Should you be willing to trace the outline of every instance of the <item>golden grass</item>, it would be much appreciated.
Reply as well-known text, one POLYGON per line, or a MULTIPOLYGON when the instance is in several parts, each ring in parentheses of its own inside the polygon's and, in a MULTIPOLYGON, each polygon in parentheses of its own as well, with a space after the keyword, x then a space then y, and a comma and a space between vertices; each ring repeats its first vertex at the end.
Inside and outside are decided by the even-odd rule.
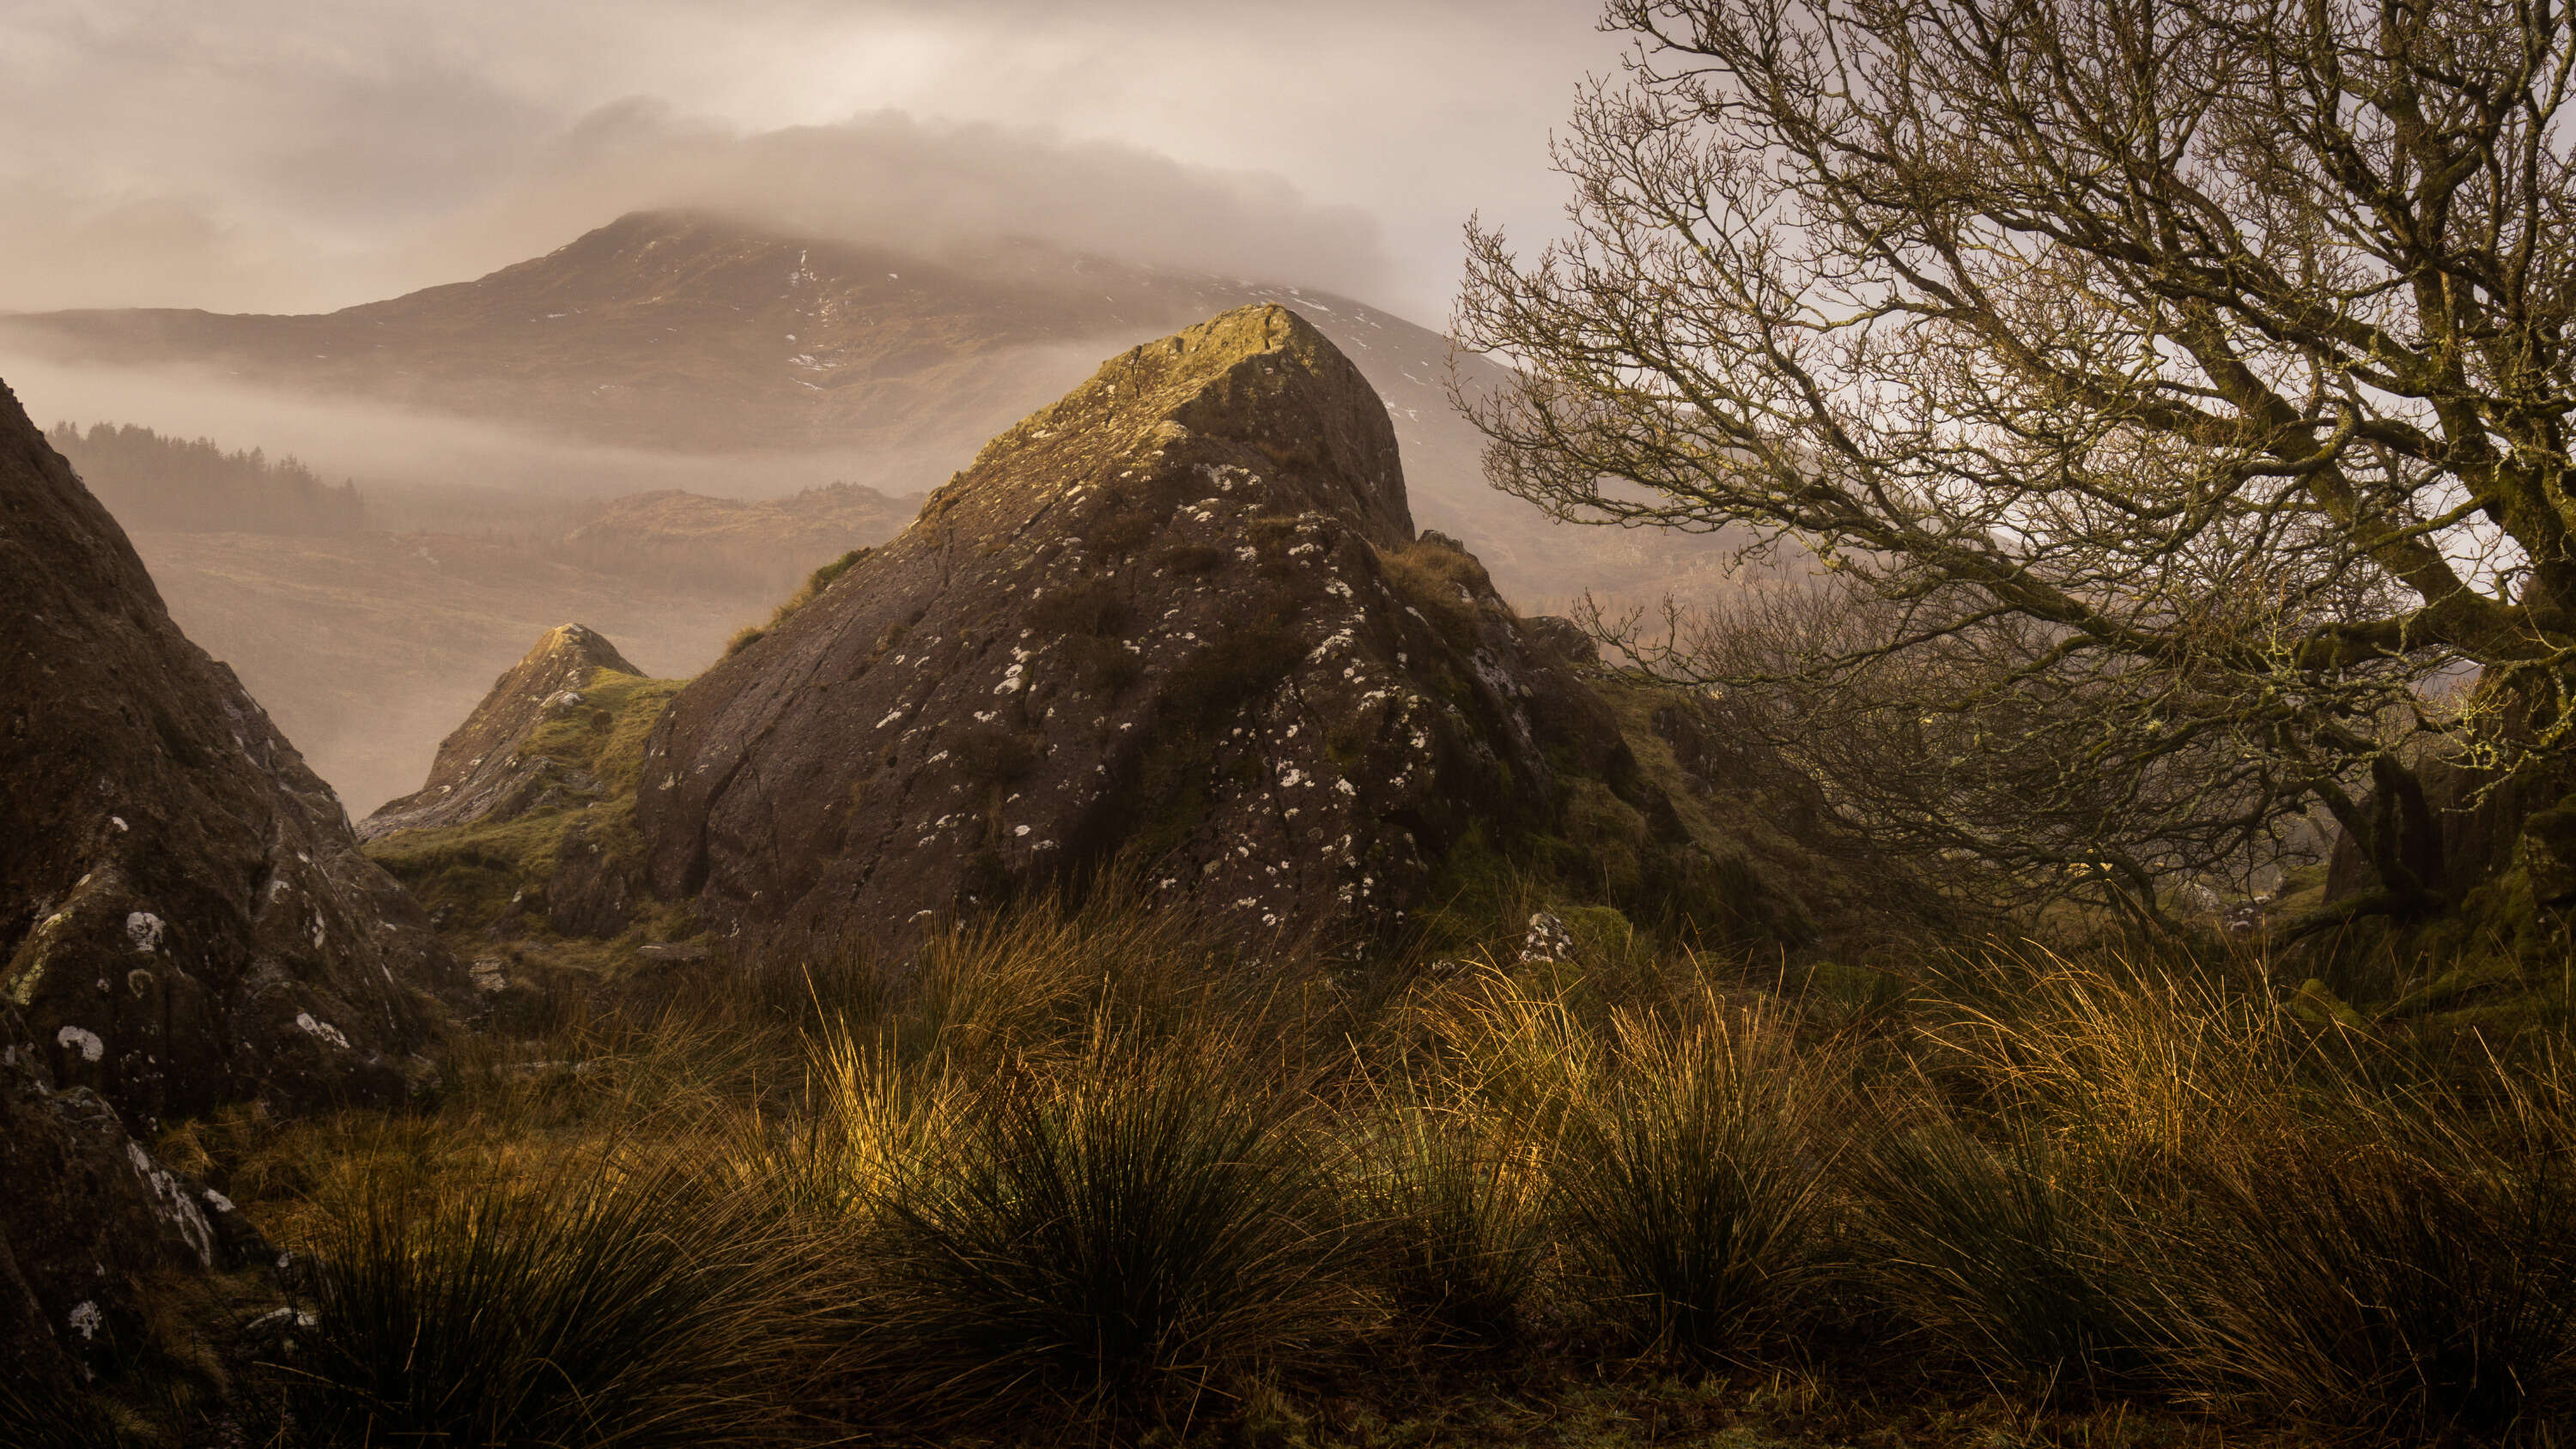
POLYGON ((219 1180, 287 1249, 326 1262, 458 1252, 456 1222, 519 1235, 542 1279, 549 1222, 598 1215, 598 1192, 685 1181, 712 1262, 749 1244, 790 1272, 736 1277, 711 1315, 761 1314, 765 1359, 710 1367, 690 1404, 740 1401, 739 1421, 772 1442, 825 1442, 842 1433, 1101 1440, 1282 1435, 1311 1442, 1395 1442, 1476 1422, 1494 1443, 1546 1437, 1533 1405, 1591 1417, 1582 1441, 1628 1442, 1607 1402, 1730 1432, 2074 1433, 2100 1443, 2184 1442, 2209 1434, 2538 1443, 2576 1403, 2576 1080, 2562 1042, 2524 1041, 2511 1056, 2417 1051, 2404 1038, 2309 1021, 2247 976, 2002 950, 1869 998, 1740 976, 1690 956, 1408 970, 1365 984, 1320 965, 1255 977, 1191 921, 1103 899, 948 928, 909 960, 735 961, 597 989, 551 1013, 547 1032, 452 1066, 443 1099, 412 1116, 198 1123, 169 1149, 219 1180))

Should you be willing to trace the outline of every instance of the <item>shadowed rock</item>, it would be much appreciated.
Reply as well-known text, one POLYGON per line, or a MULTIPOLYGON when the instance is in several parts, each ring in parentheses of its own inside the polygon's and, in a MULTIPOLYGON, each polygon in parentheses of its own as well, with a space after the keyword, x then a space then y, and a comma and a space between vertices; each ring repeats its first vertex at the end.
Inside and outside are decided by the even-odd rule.
POLYGON ((14 1006, 0 1004, 0 1099, 0 1213, 0 1366, 57 1392, 69 1388, 75 1375, 109 1373, 154 1335, 148 1304, 156 1276, 263 1265, 271 1253, 225 1198, 160 1162, 130 1136, 116 1111, 89 1089, 57 1087, 14 1006))
POLYGON ((342 808, 231 675, 178 632, 126 537, 0 387, 0 825, 0 1237, 0 1387, 41 1397, 131 1364, 162 1325, 149 1297, 156 1277, 265 1263, 268 1253, 222 1198, 158 1162, 141 1143, 165 1119, 252 1097, 285 1109, 402 1096, 442 1009, 435 993, 464 986, 411 899, 361 854, 342 808))
POLYGON ((502 675, 468 719, 442 742, 422 789, 384 804, 357 827, 362 840, 397 832, 511 819, 536 806, 599 794, 599 783, 545 755, 521 750, 547 721, 582 707, 595 675, 602 670, 629 676, 641 674, 605 637, 579 624, 567 623, 548 631, 519 663, 502 675))
POLYGON ((1491 841, 1559 823, 1574 795, 1635 826, 1641 847, 1687 844, 1669 803, 1643 780, 1607 709, 1554 650, 1530 639, 1473 558, 1438 539, 1415 540, 1387 411, 1349 361, 1293 312, 1248 307, 1109 360, 1088 383, 994 439, 898 539, 859 560, 810 603, 681 692, 649 739, 637 804, 654 889, 666 898, 694 897, 710 924, 748 934, 906 940, 938 913, 1073 879, 1123 852, 1147 866, 1155 899, 1196 903, 1248 939, 1345 945, 1391 939, 1423 900, 1450 847, 1477 825, 1491 841))
POLYGON ((406 1069, 439 1013, 429 992, 463 985, 411 898, 361 855, 342 808, 232 676, 179 633, 123 534, 0 387, 0 778, 8 781, 0 858, 0 991, 20 1013, 55 1083, 98 1091, 139 1134, 162 1119, 253 1096, 287 1107, 404 1093, 406 1069))

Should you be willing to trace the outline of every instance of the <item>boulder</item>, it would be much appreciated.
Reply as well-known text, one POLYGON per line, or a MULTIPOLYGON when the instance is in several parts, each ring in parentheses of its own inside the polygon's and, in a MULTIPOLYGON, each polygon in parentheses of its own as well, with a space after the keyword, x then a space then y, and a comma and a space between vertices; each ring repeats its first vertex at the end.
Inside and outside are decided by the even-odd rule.
POLYGON ((23 1017, 26 1041, 59 1091, 87 1090, 119 1110, 128 1129, 147 1136, 163 1119, 254 1096, 284 1108, 401 1095, 440 1014, 438 993, 462 991, 462 977, 409 897, 361 853, 342 807, 232 675, 180 634, 123 533, 0 386, 0 779, 8 780, 0 861, 0 997, 23 1017))
POLYGON ((150 1306, 155 1278, 261 1265, 270 1252, 223 1195, 164 1165, 130 1135, 115 1109, 88 1088, 57 1086, 20 1012, 0 1005, 0 1179, 12 1189, 0 1194, 0 1362, 55 1390, 113 1373, 155 1341, 150 1306))
POLYGON ((681 691, 647 740, 636 811, 652 890, 731 934, 904 942, 941 915, 1084 879, 1110 860, 1132 860, 1154 900, 1192 903, 1249 942, 1341 948, 1396 939, 1429 899, 1453 848, 1472 837, 1490 846, 1581 819, 1615 826, 1624 848, 1660 857, 1695 849, 1664 795, 1644 779, 1608 708, 1555 643, 1532 637, 1472 557, 1444 539, 1415 539, 1388 413, 1350 362, 1294 312, 1265 305, 1239 310, 1109 360, 1088 383, 994 439, 899 538, 859 559, 802 607, 681 691))
POLYGON ((394 832, 509 820, 540 806, 600 795, 599 780, 551 754, 524 748, 545 724, 583 710, 595 676, 602 671, 633 677, 641 673, 603 636, 580 624, 568 623, 547 631, 518 663, 499 677, 481 705, 441 743, 422 789, 384 804, 357 827, 361 838, 371 840, 394 832))

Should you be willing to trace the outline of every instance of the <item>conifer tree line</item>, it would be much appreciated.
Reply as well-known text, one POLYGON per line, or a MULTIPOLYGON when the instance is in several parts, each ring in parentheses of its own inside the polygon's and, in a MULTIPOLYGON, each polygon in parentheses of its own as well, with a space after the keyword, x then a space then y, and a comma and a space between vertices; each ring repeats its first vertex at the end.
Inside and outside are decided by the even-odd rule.
POLYGON ((292 454, 270 459, 262 449, 227 452, 208 438, 186 440, 145 427, 97 422, 85 429, 65 420, 48 431, 48 439, 126 529, 143 531, 234 532, 319 535, 353 533, 365 527, 365 507, 353 480, 332 486, 292 454))

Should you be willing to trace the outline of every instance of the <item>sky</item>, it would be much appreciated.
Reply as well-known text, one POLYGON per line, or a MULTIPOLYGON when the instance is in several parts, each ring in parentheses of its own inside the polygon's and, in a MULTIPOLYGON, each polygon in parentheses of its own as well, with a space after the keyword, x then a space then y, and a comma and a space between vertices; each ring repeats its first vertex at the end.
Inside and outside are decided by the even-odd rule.
POLYGON ((1583 78, 1616 71, 1622 42, 1594 29, 1594 0, 441 0, 0 0, 0 309, 166 304, 230 311, 319 311, 470 277, 548 250, 639 205, 715 205, 830 234, 922 247, 1013 232, 1148 261, 1341 290, 1435 326, 1447 317, 1470 213, 1534 241, 1554 231, 1567 192, 1546 154, 1583 78))

